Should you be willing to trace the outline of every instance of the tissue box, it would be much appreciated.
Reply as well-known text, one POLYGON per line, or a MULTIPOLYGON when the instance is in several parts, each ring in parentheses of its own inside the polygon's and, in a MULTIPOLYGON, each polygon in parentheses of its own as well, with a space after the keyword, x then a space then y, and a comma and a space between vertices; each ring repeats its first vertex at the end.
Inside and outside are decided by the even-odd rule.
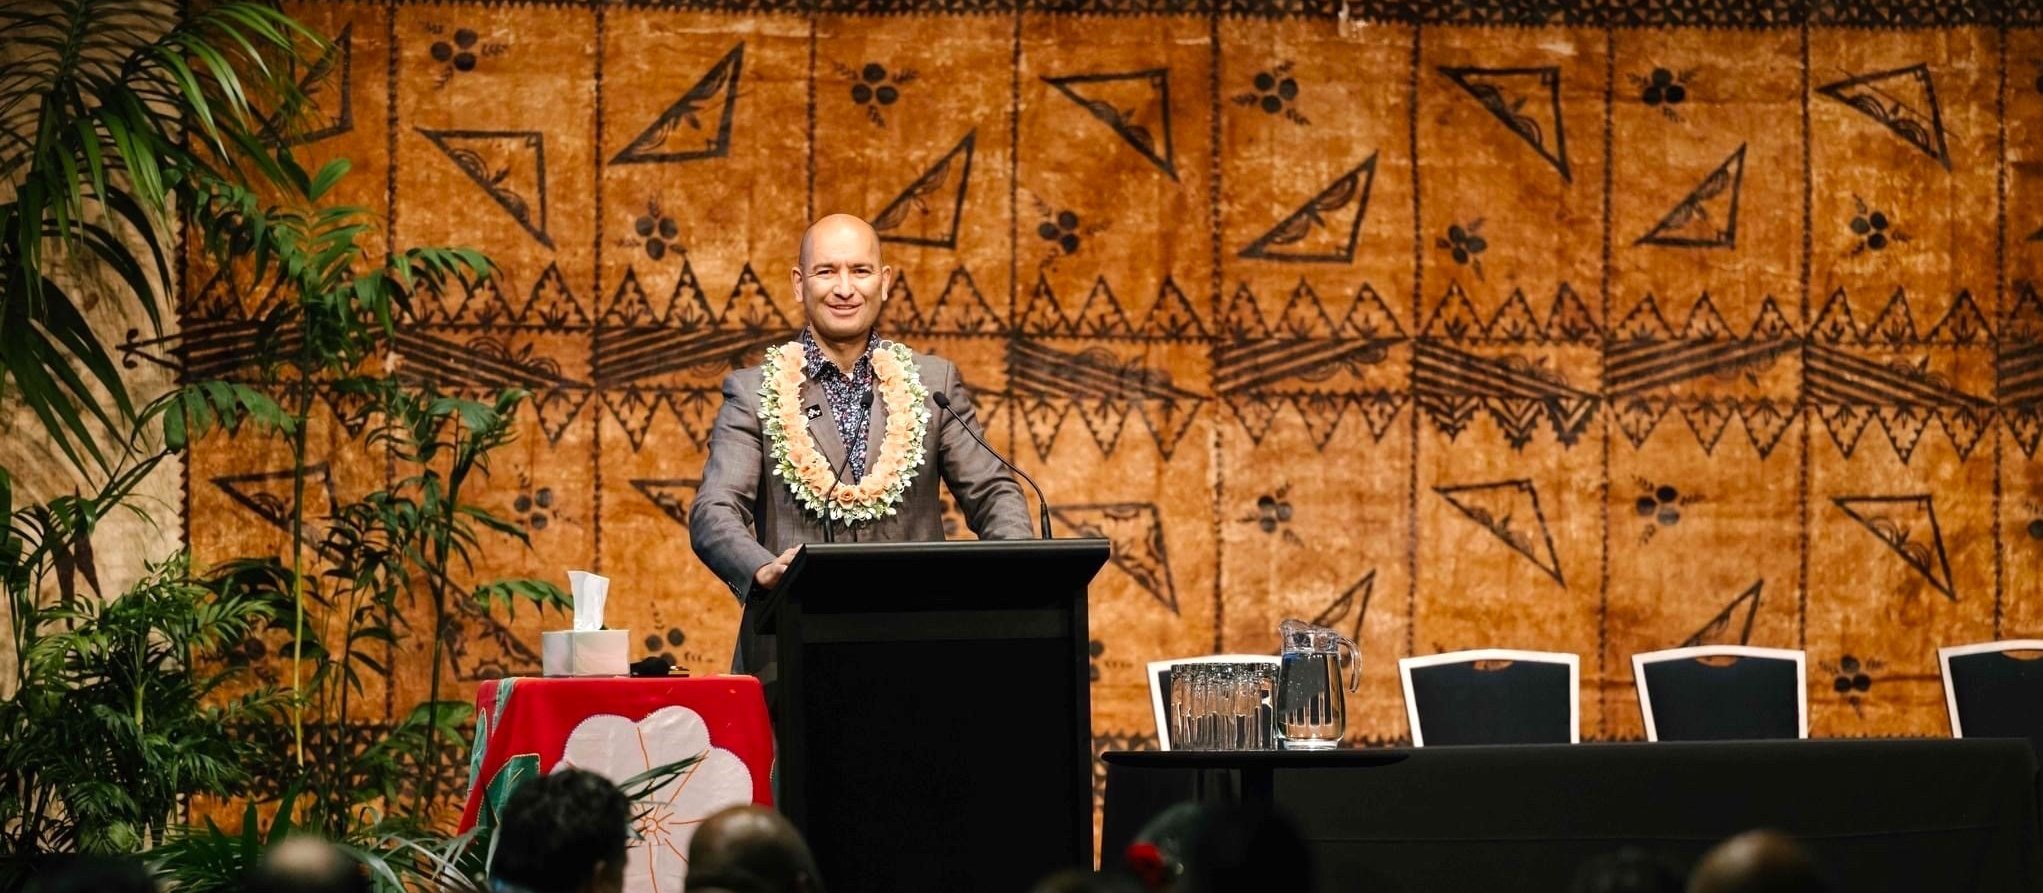
POLYGON ((570 631, 542 632, 542 669, 545 676, 623 676, 629 673, 628 653, 630 638, 629 630, 570 631))

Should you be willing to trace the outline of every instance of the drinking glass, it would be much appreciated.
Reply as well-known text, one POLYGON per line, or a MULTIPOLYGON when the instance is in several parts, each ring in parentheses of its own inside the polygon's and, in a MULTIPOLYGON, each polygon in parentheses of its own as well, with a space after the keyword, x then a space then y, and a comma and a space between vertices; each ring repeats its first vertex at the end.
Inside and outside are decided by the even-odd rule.
POLYGON ((1268 750, 1274 748, 1274 698, 1279 674, 1277 665, 1268 663, 1243 663, 1232 665, 1238 668, 1234 694, 1233 714, 1237 731, 1234 750, 1268 750))
POLYGON ((1211 749, 1209 728, 1205 719, 1210 712, 1210 695, 1215 674, 1215 664, 1193 663, 1173 666, 1171 678, 1171 693, 1172 743, 1174 749, 1197 751, 1211 749))
POLYGON ((1172 749, 1198 751, 1271 749, 1274 745, 1272 700, 1278 680, 1275 665, 1255 663, 1209 662, 1179 664, 1172 669, 1170 692, 1172 749))

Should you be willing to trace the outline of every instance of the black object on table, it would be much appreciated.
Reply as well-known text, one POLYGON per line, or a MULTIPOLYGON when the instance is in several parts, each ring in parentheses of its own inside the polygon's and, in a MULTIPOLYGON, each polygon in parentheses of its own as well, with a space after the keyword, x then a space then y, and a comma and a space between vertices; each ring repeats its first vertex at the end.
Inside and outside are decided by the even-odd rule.
POLYGON ((779 762, 778 806, 803 831, 832 892, 926 890, 1019 893, 1053 870, 1092 863, 1092 763, 1088 666, 1087 585, 1109 556, 1105 539, 806 545, 775 589, 761 631, 777 634, 778 680, 773 697, 779 762))
POLYGON ((1229 801, 1272 805, 1297 824, 1315 858, 1320 893, 1451 893, 1455 891, 1563 892, 1582 861, 1635 845, 1685 872, 1708 847, 1732 834, 1758 827, 1776 828, 1802 839, 1845 892, 2043 891, 2043 835, 2039 835, 2036 758, 2026 740, 1820 740, 1628 743, 1343 750, 1315 753, 1108 752, 1102 851, 1111 865, 1144 824, 1174 803, 1229 801))

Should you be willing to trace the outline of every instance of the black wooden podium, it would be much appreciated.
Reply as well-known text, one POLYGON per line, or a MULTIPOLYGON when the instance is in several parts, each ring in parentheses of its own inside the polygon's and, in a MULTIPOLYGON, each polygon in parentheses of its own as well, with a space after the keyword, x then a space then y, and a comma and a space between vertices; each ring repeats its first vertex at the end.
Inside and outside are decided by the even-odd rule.
POLYGON ((1022 891, 1054 869, 1092 865, 1092 777, 1086 586, 1109 556, 1106 539, 1049 540, 806 545, 774 591, 760 631, 777 634, 776 734, 779 759, 778 807, 803 831, 832 893, 852 891, 1022 891))

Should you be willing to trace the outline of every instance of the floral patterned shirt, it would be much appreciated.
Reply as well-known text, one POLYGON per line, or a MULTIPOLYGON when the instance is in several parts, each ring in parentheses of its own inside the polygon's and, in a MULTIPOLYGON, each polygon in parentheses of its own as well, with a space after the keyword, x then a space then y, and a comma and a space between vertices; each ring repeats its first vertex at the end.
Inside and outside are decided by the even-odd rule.
POLYGON ((804 328, 801 338, 805 361, 804 374, 823 388, 830 411, 846 449, 845 467, 841 470, 841 479, 847 483, 855 483, 863 476, 867 460, 866 434, 871 414, 868 396, 876 397, 871 355, 879 341, 876 331, 869 334, 866 348, 848 375, 825 355, 810 329, 804 328))

